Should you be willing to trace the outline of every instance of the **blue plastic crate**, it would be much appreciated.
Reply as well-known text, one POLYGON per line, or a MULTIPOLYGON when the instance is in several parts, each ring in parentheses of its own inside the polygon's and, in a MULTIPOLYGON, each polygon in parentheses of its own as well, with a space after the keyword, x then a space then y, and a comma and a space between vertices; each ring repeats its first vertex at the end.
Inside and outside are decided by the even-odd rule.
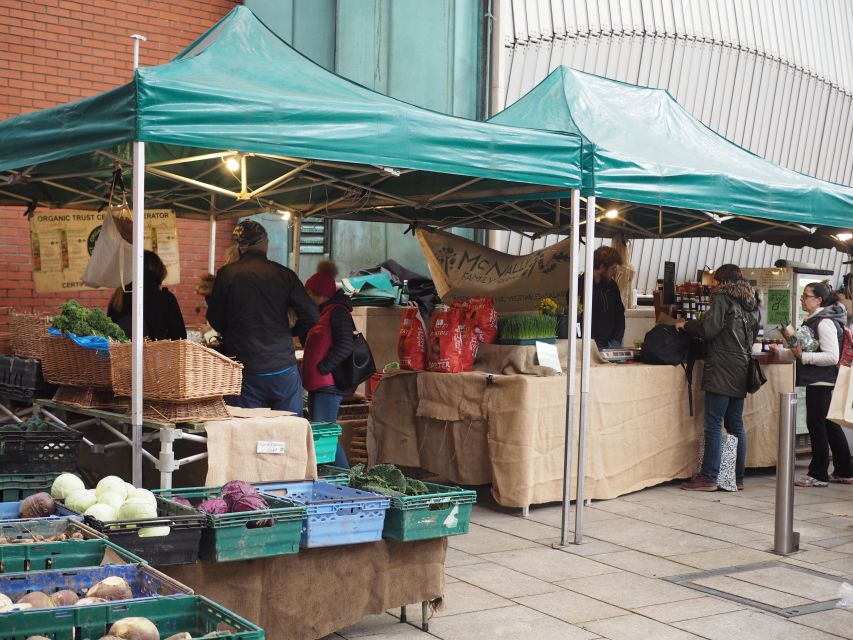
POLYGON ((344 545, 377 541, 381 539, 386 512, 391 504, 388 497, 325 482, 306 481, 282 483, 260 483, 256 485, 262 493, 286 497, 307 507, 307 518, 302 522, 301 547, 308 548, 344 545))
MULTIPOLYGON (((11 520, 16 520, 20 519, 20 511, 21 501, 13 502, 0 502, 0 521, 11 520)), ((58 502, 56 504, 56 513, 48 518, 56 518, 61 517, 70 518, 82 522, 83 518, 82 516, 71 511, 58 502)))
MULTIPOLYGON (((133 601, 161 596, 171 596, 183 594, 193 594, 191 589, 147 565, 141 564, 129 564, 127 565, 111 565, 74 569, 0 574, 0 592, 8 596, 14 602, 29 592, 41 591, 49 595, 61 590, 71 590, 84 597, 86 591, 95 584, 110 576, 122 577, 127 581, 134 595, 133 601)), ((9 613, 0 613, 0 630, 3 626, 3 617, 9 613)))

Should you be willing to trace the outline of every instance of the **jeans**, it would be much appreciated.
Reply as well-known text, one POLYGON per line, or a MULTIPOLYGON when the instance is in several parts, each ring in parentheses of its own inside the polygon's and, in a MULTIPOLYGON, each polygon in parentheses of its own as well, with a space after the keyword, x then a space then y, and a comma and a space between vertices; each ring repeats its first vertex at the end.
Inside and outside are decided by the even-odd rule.
POLYGON ((298 367, 294 366, 284 372, 271 375, 261 375, 244 373, 242 387, 240 396, 234 396, 227 399, 229 405, 245 408, 256 408, 267 407, 275 410, 288 411, 293 413, 299 417, 303 416, 302 382, 298 367))
POLYGON ((704 454, 700 474, 714 483, 718 479, 722 455, 722 427, 724 423, 727 433, 737 437, 736 482, 742 485, 745 472, 745 463, 747 442, 743 420, 743 411, 745 398, 736 398, 705 391, 705 406, 704 425, 705 443, 704 454))
POLYGON ((806 386, 807 427, 810 437, 812 456, 807 475, 825 482, 829 482, 829 451, 831 449, 835 475, 844 478, 853 476, 853 464, 851 464, 851 455, 846 437, 840 426, 826 419, 831 402, 832 394, 834 387, 821 385, 806 386))
MULTIPOLYGON (((310 419, 315 422, 336 422, 342 397, 339 394, 317 391, 308 393, 308 407, 310 419)), ((346 453, 339 441, 337 448, 334 464, 337 467, 349 469, 349 465, 346 453)))

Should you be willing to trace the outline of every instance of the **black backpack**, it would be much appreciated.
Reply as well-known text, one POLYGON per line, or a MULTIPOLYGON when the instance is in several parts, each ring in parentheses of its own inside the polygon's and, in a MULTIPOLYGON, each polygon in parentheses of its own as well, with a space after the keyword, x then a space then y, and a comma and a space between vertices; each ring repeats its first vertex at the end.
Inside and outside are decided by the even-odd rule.
POLYGON ((680 331, 671 325, 658 324, 645 334, 640 359, 643 363, 657 365, 680 365, 684 368, 688 386, 688 395, 690 415, 694 416, 693 403, 693 370, 696 360, 704 357, 704 342, 693 338, 684 331, 680 331))

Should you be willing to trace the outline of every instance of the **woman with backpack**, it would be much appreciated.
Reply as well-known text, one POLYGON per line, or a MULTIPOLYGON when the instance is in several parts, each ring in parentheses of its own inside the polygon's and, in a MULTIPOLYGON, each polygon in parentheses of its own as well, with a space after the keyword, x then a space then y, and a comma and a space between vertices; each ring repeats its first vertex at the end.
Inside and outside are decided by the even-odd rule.
POLYGON ((733 264, 724 264, 713 273, 717 285, 709 310, 699 320, 679 321, 676 326, 694 337, 704 340, 707 353, 704 365, 702 387, 705 392, 704 430, 705 444, 701 469, 691 480, 682 484, 681 489, 693 491, 716 491, 722 456, 722 426, 730 434, 737 437, 737 452, 735 478, 738 491, 743 489, 747 444, 743 418, 743 411, 747 390, 748 371, 752 345, 757 334, 758 322, 756 315, 758 305, 755 290, 744 280, 740 268, 733 264))
MULTIPOLYGON (((354 341, 353 333, 355 328, 352 316, 352 304, 349 297, 336 287, 335 278, 337 269, 332 261, 323 261, 318 266, 318 271, 306 281, 305 288, 308 295, 319 308, 319 320, 308 332, 304 348, 302 367, 303 386, 308 392, 308 410, 310 419, 315 422, 336 422, 342 396, 351 394, 353 389, 337 389, 332 372, 353 353, 354 341)), ((349 468, 345 451, 339 442, 334 464, 338 467, 349 468)))
POLYGON ((817 339, 819 346, 817 351, 804 351, 799 343, 790 350, 797 359, 797 386, 806 386, 807 425, 812 452, 812 458, 806 475, 796 480, 794 484, 801 487, 825 487, 831 482, 853 485, 853 466, 848 443, 841 427, 826 419, 838 372, 837 366, 843 342, 846 310, 829 286, 818 281, 805 286, 801 299, 801 306, 809 315, 803 323, 817 339), (829 453, 831 449, 834 473, 829 475, 829 453))

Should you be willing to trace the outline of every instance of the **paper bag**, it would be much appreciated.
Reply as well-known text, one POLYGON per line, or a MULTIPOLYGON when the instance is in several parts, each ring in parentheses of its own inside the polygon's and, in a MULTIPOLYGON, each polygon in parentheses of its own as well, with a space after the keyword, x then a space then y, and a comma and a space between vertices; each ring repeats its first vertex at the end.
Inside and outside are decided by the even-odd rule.
POLYGON ((850 406, 853 401, 853 395, 851 395, 851 384, 853 384, 853 379, 850 366, 841 366, 838 370, 838 374, 832 396, 830 407, 827 415, 827 419, 839 425, 844 426, 849 428, 853 428, 853 407, 850 406))
POLYGON ((123 238, 111 214, 106 214, 103 224, 88 264, 82 276, 83 283, 91 287, 99 287, 118 288, 130 283, 132 279, 133 257, 132 245, 123 238))
MULTIPOLYGON (((735 468, 736 470, 737 448, 738 438, 726 432, 723 436, 721 461, 717 483, 720 489, 727 491, 737 491, 735 468)), ((704 450, 705 442, 703 434, 700 440, 699 457, 699 466, 700 470, 704 454, 704 450)))

